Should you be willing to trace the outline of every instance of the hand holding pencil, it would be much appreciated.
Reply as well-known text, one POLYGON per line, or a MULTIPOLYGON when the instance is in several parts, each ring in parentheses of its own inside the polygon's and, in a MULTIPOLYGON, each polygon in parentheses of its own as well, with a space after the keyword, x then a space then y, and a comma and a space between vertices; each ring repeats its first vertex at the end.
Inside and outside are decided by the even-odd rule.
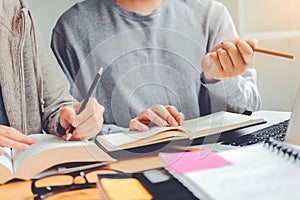
POLYGON ((61 109, 60 114, 60 123, 62 127, 66 130, 66 135, 63 136, 63 139, 67 140, 82 140, 90 138, 94 136, 101 131, 103 120, 104 107, 99 104, 94 98, 90 98, 100 78, 103 71, 102 67, 97 74, 89 90, 87 95, 84 100, 80 103, 76 104, 73 106, 68 106, 61 109))
POLYGON ((214 47, 208 54, 204 56, 201 63, 204 76, 207 81, 217 80, 221 80, 227 78, 231 78, 244 73, 249 67, 253 66, 254 62, 254 52, 264 53, 270 55, 279 56, 292 59, 294 57, 288 54, 257 48, 257 44, 256 40, 245 40, 238 38, 224 41, 214 47))

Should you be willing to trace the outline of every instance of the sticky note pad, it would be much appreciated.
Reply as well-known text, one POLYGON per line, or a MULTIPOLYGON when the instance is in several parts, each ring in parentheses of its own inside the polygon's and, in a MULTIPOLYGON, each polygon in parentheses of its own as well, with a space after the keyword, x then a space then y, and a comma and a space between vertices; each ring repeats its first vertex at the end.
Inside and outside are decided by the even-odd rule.
POLYGON ((199 151, 184 152, 178 153, 159 153, 159 156, 162 160, 165 166, 173 170, 179 174, 183 174, 187 172, 197 171, 202 170, 228 166, 233 164, 231 163, 215 153, 216 152, 210 151, 199 150, 199 151))
POLYGON ((133 178, 114 179, 110 178, 101 178, 100 182, 105 192, 110 200, 121 200, 119 199, 126 200, 142 200, 140 199, 147 200, 151 200, 152 196, 143 186, 137 179, 133 178))

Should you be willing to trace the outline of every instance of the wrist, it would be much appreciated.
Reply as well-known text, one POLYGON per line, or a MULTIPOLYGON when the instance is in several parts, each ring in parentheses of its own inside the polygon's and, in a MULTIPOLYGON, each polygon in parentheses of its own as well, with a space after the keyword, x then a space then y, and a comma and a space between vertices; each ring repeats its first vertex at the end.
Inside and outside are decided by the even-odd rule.
POLYGON ((211 84, 219 82, 221 80, 217 80, 212 78, 207 78, 207 75, 206 77, 203 71, 200 76, 201 78, 200 79, 202 84, 211 84))
POLYGON ((61 136, 65 135, 66 131, 64 127, 62 127, 62 126, 59 122, 57 128, 57 133, 61 136))

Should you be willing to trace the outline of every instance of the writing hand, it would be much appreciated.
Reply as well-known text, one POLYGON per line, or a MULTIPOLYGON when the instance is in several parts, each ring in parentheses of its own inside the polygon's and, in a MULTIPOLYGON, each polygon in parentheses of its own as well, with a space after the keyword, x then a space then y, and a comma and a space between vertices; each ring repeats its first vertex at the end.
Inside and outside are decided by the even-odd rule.
POLYGON ((174 106, 168 106, 158 105, 148 109, 144 110, 140 115, 130 121, 129 128, 130 130, 145 131, 149 130, 148 126, 151 122, 157 125, 162 127, 165 126, 181 126, 184 120, 184 116, 183 113, 179 112, 174 106))
MULTIPOLYGON (((29 147, 29 145, 36 143, 36 140, 31 138, 26 135, 23 134, 17 130, 11 127, 0 125, 0 146, 3 147, 7 147, 15 149, 24 151, 25 150, 29 147)), ((4 152, 4 151, 0 149, 0 154, 1 156, 4 152)))
MULTIPOLYGON (((73 106, 68 106, 61 109, 60 114, 60 122, 62 127, 66 130, 66 134, 67 134, 72 126, 77 129, 74 130, 74 131, 70 140, 84 140, 92 137, 99 133, 102 128, 103 123, 103 119, 104 107, 99 104, 94 98, 90 98, 84 110, 78 115, 76 115, 83 101, 73 106)), ((66 135, 62 137, 65 141, 66 139, 66 135)))
POLYGON ((224 41, 213 48, 202 60, 202 67, 204 75, 207 80, 221 80, 227 78, 231 78, 244 73, 249 67, 253 65, 254 59, 254 50, 252 49, 256 47, 256 40, 245 40, 237 38, 238 39, 233 39, 224 41))

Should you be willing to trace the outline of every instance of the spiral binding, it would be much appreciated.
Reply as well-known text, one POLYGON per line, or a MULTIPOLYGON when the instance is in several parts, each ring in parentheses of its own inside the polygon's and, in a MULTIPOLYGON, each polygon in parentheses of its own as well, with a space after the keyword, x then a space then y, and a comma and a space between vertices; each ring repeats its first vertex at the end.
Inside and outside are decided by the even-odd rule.
POLYGON ((282 142, 274 140, 274 139, 271 138, 267 141, 263 142, 263 146, 267 147, 266 148, 276 152, 276 153, 280 153, 284 156, 288 157, 288 159, 292 159, 300 163, 300 151, 282 142))

